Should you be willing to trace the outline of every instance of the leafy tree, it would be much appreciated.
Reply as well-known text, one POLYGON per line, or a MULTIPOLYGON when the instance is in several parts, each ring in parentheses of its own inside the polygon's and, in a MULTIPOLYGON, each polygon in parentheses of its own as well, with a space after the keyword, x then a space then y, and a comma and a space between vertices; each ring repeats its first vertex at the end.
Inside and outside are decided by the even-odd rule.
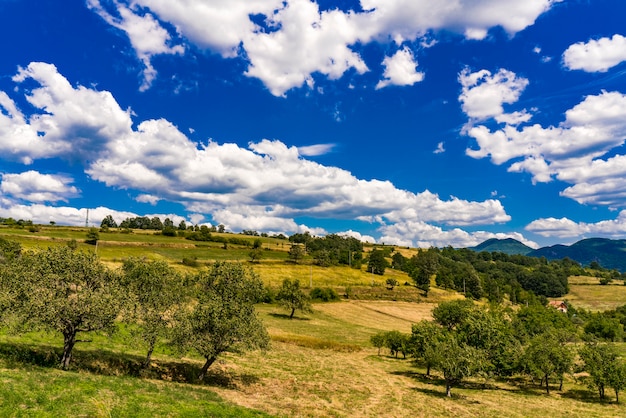
POLYGON ((384 275, 385 270, 388 266, 388 263, 382 250, 374 249, 369 253, 369 259, 367 268, 368 272, 379 275, 384 275))
POLYGON ((619 392, 626 388, 626 364, 621 361, 616 361, 618 362, 614 362, 610 372, 608 376, 608 385, 613 388, 616 396, 616 403, 619 403, 619 392))
POLYGON ((386 342, 386 337, 385 332, 380 332, 375 334, 370 337, 370 341, 374 347, 378 348, 378 354, 380 357, 381 348, 385 346, 386 342))
POLYGON ((97 228, 89 228, 89 230, 87 234, 87 238, 85 242, 92 245, 95 245, 99 239, 99 233, 97 228))
POLYGON ((422 361, 426 368, 426 375, 429 376, 432 367, 436 365, 439 360, 440 355, 439 350, 439 343, 441 343, 444 337, 444 330, 441 326, 427 320, 423 320, 412 325, 412 333, 409 342, 409 353, 414 357, 422 361))
POLYGON ((298 264, 300 260, 304 257, 305 252, 303 246, 299 244, 292 244, 289 251, 288 255, 290 260, 295 263, 298 264))
POLYGON ((460 341, 478 349, 484 350, 486 357, 490 364, 491 371, 500 376, 509 376, 518 371, 522 352, 522 346, 515 336, 508 312, 504 311, 497 304, 486 307, 479 305, 474 305, 460 321, 456 327, 457 334, 460 341))
POLYGON ((560 379, 560 383, 559 391, 562 387, 563 375, 571 369, 573 365, 573 354, 572 350, 565 342, 564 333, 554 330, 549 330, 533 337, 526 348, 524 355, 524 360, 528 371, 532 374, 541 377, 542 382, 545 382, 546 393, 550 394, 549 380, 553 375, 560 379))
POLYGON ((613 368, 613 364, 617 361, 618 355, 613 345, 593 343, 587 343, 584 347, 579 350, 580 357, 584 363, 584 370, 589 373, 589 387, 597 389, 600 398, 605 399, 605 387, 608 386, 609 378, 613 368))
POLYGON ((483 351, 475 348, 463 343, 459 343, 453 332, 446 332, 443 340, 436 347, 439 357, 435 365, 436 369, 442 372, 446 385, 446 396, 451 397, 451 389, 465 378, 472 376, 483 371, 486 367, 486 362, 483 351))
POLYGON ((185 221, 183 220, 181 220, 178 226, 178 230, 181 231, 185 231, 187 230, 187 226, 185 221))
POLYGON ((413 280, 418 288, 424 291, 425 296, 428 296, 430 285, 431 277, 436 274, 439 267, 439 255, 435 249, 430 249, 425 251, 420 251, 419 253, 412 257, 411 262, 413 268, 409 273, 409 275, 413 280))
POLYGON ((392 257, 392 262, 391 267, 398 270, 402 271, 406 271, 406 266, 408 262, 408 259, 398 252, 395 252, 392 257))
POLYGON ((263 251, 262 249, 257 247, 257 248, 252 249, 248 254, 252 263, 256 263, 260 261, 263 256, 263 251))
POLYGON ((124 296, 121 292, 117 276, 105 267, 93 253, 73 251, 65 245, 38 252, 28 251, 11 263, 10 273, 2 278, 18 297, 14 299, 13 311, 26 328, 43 328, 62 333, 64 340, 64 347, 60 366, 64 369, 69 366, 75 344, 84 340, 77 340, 77 334, 101 330, 112 329, 116 318, 119 314, 124 296))
POLYGON ((150 220, 149 227, 146 229, 158 230, 162 230, 164 226, 160 218, 155 216, 150 220))
POLYGON ((280 305, 290 310, 291 310, 290 319, 292 319, 296 310, 300 310, 303 312, 312 312, 309 299, 309 296, 300 289, 300 282, 296 279, 292 281, 288 279, 285 279, 276 296, 276 299, 280 305))
POLYGON ((518 339, 524 343, 534 336, 544 333, 554 329, 563 330, 569 332, 575 332, 575 326, 567 315, 556 310, 550 307, 544 306, 540 304, 530 304, 532 305, 521 307, 513 318, 512 324, 518 339))
POLYGON ((450 330, 457 328, 461 323, 467 319, 470 313, 474 308, 474 304, 471 300, 465 299, 458 299, 453 301, 443 302, 433 309, 433 317, 436 322, 450 330))
POLYGON ((116 222, 113 218, 112 215, 107 215, 101 222, 100 228, 117 228, 118 226, 116 222))
POLYGON ((217 262, 205 271, 199 273, 193 278, 197 292, 197 304, 190 306, 189 311, 179 314, 172 341, 176 347, 183 352, 189 349, 193 349, 206 359, 198 378, 202 380, 209 368, 221 354, 228 351, 237 352, 253 349, 266 349, 269 345, 269 337, 263 324, 256 315, 254 304, 262 296, 263 290, 262 281, 252 272, 239 263, 217 262))
POLYGON ((624 332, 624 328, 618 318, 611 318, 603 313, 593 313, 584 326, 584 332, 589 335, 592 335, 603 340, 617 342, 623 340, 624 332))
POLYGON ((182 280, 179 274, 164 261, 148 261, 136 258, 130 258, 125 260, 122 267, 123 275, 122 281, 128 293, 128 299, 131 315, 136 321, 139 326, 139 336, 141 340, 147 347, 147 354, 143 364, 144 368, 149 366, 154 347, 158 340, 167 336, 170 323, 175 311, 181 304, 183 295, 182 280))
POLYGON ((406 357, 408 336, 405 335, 398 331, 394 331, 385 332, 385 345, 390 351, 391 355, 397 357, 398 353, 401 352, 403 353, 403 357, 406 357))

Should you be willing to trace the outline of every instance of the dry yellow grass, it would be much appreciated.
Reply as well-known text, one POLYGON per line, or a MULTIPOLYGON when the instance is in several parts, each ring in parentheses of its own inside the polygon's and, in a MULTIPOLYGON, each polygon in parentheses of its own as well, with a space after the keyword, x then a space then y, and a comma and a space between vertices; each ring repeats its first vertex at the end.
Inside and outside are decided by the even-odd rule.
POLYGON ((561 299, 566 299, 578 308, 582 308, 594 311, 603 311, 615 308, 626 304, 626 286, 622 285, 570 285, 570 292, 561 299))
POLYGON ((559 415, 566 411, 570 417, 607 417, 626 416, 626 406, 597 402, 594 393, 574 381, 571 376, 566 379, 563 392, 554 391, 548 397, 544 390, 529 383, 517 385, 499 381, 472 380, 454 388, 452 398, 446 398, 444 385, 436 373, 430 378, 424 377, 424 370, 417 368, 408 360, 376 355, 377 350, 368 344, 369 335, 379 330, 397 329, 408 333, 411 322, 429 318, 434 304, 422 304, 382 301, 346 301, 346 302, 315 305, 313 314, 299 316, 298 320, 289 321, 277 307, 262 307, 259 312, 266 322, 273 341, 271 351, 249 353, 244 356, 228 355, 219 363, 217 373, 227 377, 232 384, 227 387, 210 388, 227 400, 240 405, 265 411, 278 416, 295 417, 446 417, 454 416, 471 417, 529 417, 559 415), (328 349, 321 349, 301 343, 308 337, 316 343, 325 339, 347 344, 362 344, 361 349, 354 351, 346 350, 330 345, 328 349))
POLYGON ((374 328, 380 330, 398 330, 402 332, 410 332, 412 324, 424 319, 432 319, 432 309, 437 305, 433 303, 418 303, 383 301, 346 301, 341 303, 321 304, 316 304, 315 309, 345 322, 365 327, 374 328))

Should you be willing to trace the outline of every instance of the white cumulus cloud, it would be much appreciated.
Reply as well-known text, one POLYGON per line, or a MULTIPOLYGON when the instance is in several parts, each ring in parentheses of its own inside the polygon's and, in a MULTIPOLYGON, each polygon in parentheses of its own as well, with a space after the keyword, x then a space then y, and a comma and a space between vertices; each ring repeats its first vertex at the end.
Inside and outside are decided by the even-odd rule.
POLYGON ((3 174, 0 186, 0 190, 4 194, 20 200, 31 202, 52 202, 65 201, 78 195, 79 191, 76 187, 71 185, 73 179, 69 177, 59 175, 43 174, 33 170, 30 170, 25 172, 17 174, 3 174))
POLYGON ((411 50, 407 47, 406 47, 396 52, 393 56, 384 58, 383 65, 385 68, 383 76, 384 78, 377 84, 376 89, 380 89, 391 85, 402 86, 408 86, 423 81, 425 73, 416 71, 418 65, 411 50))
POLYGON ((610 38, 605 37, 595 40, 592 39, 585 43, 580 42, 569 46, 563 54, 563 62, 566 68, 573 70, 582 70, 588 72, 605 72, 625 61, 626 61, 626 37, 619 34, 615 34, 610 38))

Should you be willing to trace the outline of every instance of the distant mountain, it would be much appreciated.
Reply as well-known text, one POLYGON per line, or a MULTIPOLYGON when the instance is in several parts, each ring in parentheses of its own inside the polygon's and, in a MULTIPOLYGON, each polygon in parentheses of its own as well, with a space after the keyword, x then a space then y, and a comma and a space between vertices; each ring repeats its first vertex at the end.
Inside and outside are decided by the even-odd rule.
POLYGON ((609 269, 616 269, 622 272, 626 272, 626 240, 615 240, 600 238, 591 238, 579 241, 569 246, 559 245, 545 247, 532 251, 525 255, 536 257, 545 257, 550 260, 557 259, 561 259, 567 257, 578 262, 584 266, 588 266, 592 261, 596 261, 603 267, 609 269))
POLYGON ((488 240, 487 240, 475 247, 468 248, 471 250, 479 252, 499 252, 511 255, 527 255, 533 251, 533 249, 518 241, 512 238, 502 239, 497 239, 493 238, 488 240))

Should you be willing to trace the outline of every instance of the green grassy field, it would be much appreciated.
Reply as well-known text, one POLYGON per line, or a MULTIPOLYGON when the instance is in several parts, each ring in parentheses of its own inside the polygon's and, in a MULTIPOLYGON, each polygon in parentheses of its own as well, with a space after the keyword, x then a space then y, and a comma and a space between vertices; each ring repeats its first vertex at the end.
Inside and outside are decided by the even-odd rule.
MULTIPOLYGON (((313 313, 304 315, 298 312, 293 320, 288 319, 287 312, 274 305, 258 304, 257 309, 270 334, 272 345, 268 351, 224 355, 212 366, 204 383, 195 379, 203 360, 192 355, 181 358, 161 345, 156 348, 150 370, 138 371, 145 353, 124 328, 112 336, 94 335, 91 342, 77 344, 71 369, 64 371, 57 369, 62 343, 61 336, 35 332, 17 337, 0 329, 0 416, 87 417, 158 416, 219 416, 378 417, 438 416, 529 417, 567 414, 574 417, 605 417, 626 416, 626 406, 616 404, 611 392, 608 401, 602 401, 573 375, 566 376, 563 392, 553 389, 550 395, 526 378, 505 380, 472 379, 453 389, 453 398, 446 398, 444 385, 440 375, 425 376, 425 370, 404 359, 378 354, 368 341, 378 331, 395 330, 410 332, 412 322, 431 318, 431 311, 438 302, 462 296, 433 286, 427 299, 413 287, 401 285, 389 291, 383 283, 390 276, 403 283, 408 280, 406 274, 388 269, 382 277, 346 267, 321 268, 304 264, 286 263, 288 244, 269 240, 263 243, 275 257, 265 257, 257 264, 250 264, 268 286, 278 286, 284 278, 298 278, 304 286, 329 286, 351 297, 337 302, 313 305, 313 313)), ((233 247, 225 251, 219 243, 201 243, 143 233, 128 234, 103 234, 97 252, 109 266, 118 266, 123 258, 133 256, 164 259, 184 272, 195 270, 179 264, 183 257, 196 257, 202 262, 219 259, 247 261, 247 249, 233 247)), ((626 286, 602 286, 588 278, 574 278, 567 299, 581 307, 599 309, 626 304, 626 286)), ((65 245, 68 239, 84 240, 86 232, 83 228, 46 227, 38 233, 0 228, 0 236, 19 240, 25 248, 65 245)), ((81 247, 96 251, 95 247, 80 243, 81 247)), ((626 353, 626 345, 621 344, 622 353, 626 353)))

